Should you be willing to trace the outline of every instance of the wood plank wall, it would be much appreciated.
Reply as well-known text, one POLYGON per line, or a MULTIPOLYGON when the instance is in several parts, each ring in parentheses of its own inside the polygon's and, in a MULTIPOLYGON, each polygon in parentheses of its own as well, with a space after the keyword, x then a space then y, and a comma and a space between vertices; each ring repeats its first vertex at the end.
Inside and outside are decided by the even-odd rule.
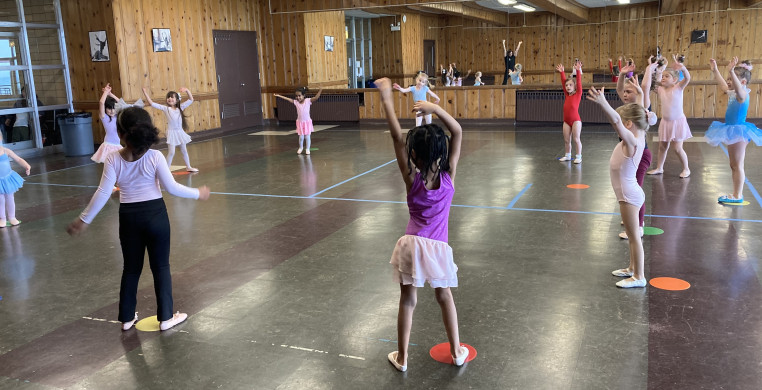
POLYGON ((309 13, 304 14, 305 45, 307 64, 307 79, 309 87, 328 87, 337 88, 346 87, 348 74, 347 63, 347 48, 345 34, 345 16, 343 11, 335 11, 331 12, 309 13), (334 37, 334 46, 333 51, 325 51, 325 36, 334 37))

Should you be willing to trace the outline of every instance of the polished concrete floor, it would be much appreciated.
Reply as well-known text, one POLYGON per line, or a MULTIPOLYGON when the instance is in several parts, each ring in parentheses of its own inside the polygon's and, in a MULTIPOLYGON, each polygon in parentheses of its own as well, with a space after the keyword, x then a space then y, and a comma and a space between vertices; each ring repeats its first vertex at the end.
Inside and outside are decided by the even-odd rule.
MULTIPOLYGON (((669 155, 664 176, 646 177, 647 225, 665 232, 644 237, 647 277, 675 277, 691 283, 689 290, 617 289, 610 271, 627 265, 628 244, 616 236, 621 230, 618 208, 609 180, 608 161, 617 139, 608 126, 584 126, 584 160, 581 166, 554 160, 563 153, 560 126, 530 127, 491 123, 464 123, 465 132, 450 223, 450 241, 459 268, 460 288, 454 289, 462 341, 477 349, 477 357, 461 369, 433 361, 428 350, 447 340, 432 289, 421 288, 413 326, 408 373, 398 373, 385 359, 395 349, 398 288, 391 280, 389 257, 408 220, 404 189, 385 126, 369 124, 334 127, 314 133, 312 156, 296 155, 296 135, 274 135, 291 127, 268 128, 272 135, 239 134, 190 144, 191 161, 201 173, 175 175, 180 184, 210 186, 214 194, 207 203, 165 196, 172 225, 172 262, 175 308, 191 315, 187 322, 166 333, 136 330, 122 332, 115 322, 122 260, 118 238, 118 199, 115 195, 82 237, 70 238, 64 227, 84 208, 98 184, 102 167, 84 158, 67 158, 57 155, 29 160, 34 171, 16 197, 19 227, 0 229, 0 388, 41 389, 391 389, 401 387, 416 389, 758 389, 762 387, 762 292, 759 255, 762 251, 762 200, 753 186, 762 187, 762 150, 750 145, 747 152, 747 206, 722 206, 715 199, 730 190, 731 179, 725 151, 700 142, 685 143, 694 175, 680 180, 678 159, 669 155), (568 184, 587 184, 587 189, 567 189, 568 184)), ((152 279, 146 266, 137 303, 141 319, 156 315, 152 279)))

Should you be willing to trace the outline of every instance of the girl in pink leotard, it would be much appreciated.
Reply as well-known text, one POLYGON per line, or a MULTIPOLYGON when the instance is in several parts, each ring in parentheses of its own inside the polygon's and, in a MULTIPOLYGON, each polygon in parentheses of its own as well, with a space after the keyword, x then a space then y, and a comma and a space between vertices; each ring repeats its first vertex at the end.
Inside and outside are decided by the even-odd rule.
POLYGON ((609 105, 604 96, 603 89, 599 91, 592 87, 587 98, 601 106, 610 122, 622 140, 615 148, 610 159, 610 174, 612 186, 620 206, 620 212, 629 239, 630 259, 628 268, 613 270, 612 275, 627 278, 615 283, 620 288, 646 287, 646 280, 644 274, 644 252, 640 235, 638 231, 638 213, 640 208, 645 201, 645 193, 636 181, 636 172, 644 150, 646 133, 649 126, 647 110, 637 103, 628 103, 615 110, 609 105))
POLYGON ((582 65, 580 61, 575 61, 574 68, 576 72, 576 81, 567 79, 564 72, 564 68, 562 64, 557 65, 556 70, 560 73, 562 85, 564 86, 565 98, 563 116, 563 131, 565 146, 565 155, 558 160, 561 161, 570 161, 572 148, 571 144, 572 136, 577 149, 577 153, 573 161, 576 165, 582 162, 582 147, 580 138, 582 122, 579 113, 579 107, 583 93, 581 83, 582 69, 582 65))
POLYGON ((658 85, 656 91, 660 101, 662 118, 659 127, 659 150, 656 168, 647 172, 648 175, 662 174, 667 152, 671 143, 673 145, 672 149, 681 161, 683 169, 679 176, 684 179, 690 176, 690 172, 687 156, 683 148, 683 141, 692 137, 691 131, 683 110, 683 91, 690 81, 691 77, 686 67, 673 55, 674 63, 673 68, 666 70, 660 67, 656 68, 656 78, 658 85), (680 70, 684 76, 683 81, 678 81, 680 70))

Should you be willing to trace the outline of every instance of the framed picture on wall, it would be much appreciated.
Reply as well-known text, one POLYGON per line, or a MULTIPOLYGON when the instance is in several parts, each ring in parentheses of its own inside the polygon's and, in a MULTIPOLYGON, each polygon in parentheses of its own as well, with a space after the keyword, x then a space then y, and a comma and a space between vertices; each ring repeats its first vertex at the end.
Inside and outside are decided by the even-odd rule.
POLYGON ((90 31, 89 34, 90 46, 91 60, 94 62, 106 62, 110 61, 109 51, 106 34, 106 31, 90 31))
POLYGON ((170 29, 162 28, 156 28, 152 30, 153 52, 172 52, 172 43, 170 29))
POLYGON ((334 48, 334 37, 332 36, 324 36, 324 41, 325 51, 330 51, 332 52, 334 48))

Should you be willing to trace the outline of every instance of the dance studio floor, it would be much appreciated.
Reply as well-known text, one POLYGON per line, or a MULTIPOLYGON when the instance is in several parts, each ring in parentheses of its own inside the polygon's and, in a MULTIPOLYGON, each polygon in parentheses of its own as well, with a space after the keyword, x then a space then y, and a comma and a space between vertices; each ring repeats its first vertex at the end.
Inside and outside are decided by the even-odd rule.
MULTIPOLYGON (((269 127, 267 135, 243 133, 188 145, 197 174, 176 173, 177 182, 193 186, 208 185, 214 193, 207 203, 165 196, 172 225, 172 266, 175 309, 189 313, 188 321, 163 334, 154 330, 155 300, 150 272, 146 263, 138 299, 139 328, 123 333, 115 322, 122 260, 118 238, 118 198, 116 194, 83 235, 71 239, 64 227, 81 212, 97 187, 102 167, 85 157, 65 158, 61 155, 29 159, 33 172, 16 198, 19 227, 0 229, 0 388, 27 389, 437 389, 759 389, 762 385, 762 291, 759 255, 762 251, 761 148, 748 147, 746 206, 722 206, 715 199, 731 190, 731 178, 725 151, 700 142, 685 143, 693 176, 680 180, 678 159, 670 154, 663 175, 645 178, 648 234, 644 239, 647 278, 672 277, 691 283, 687 290, 617 289, 611 270, 627 266, 628 244, 616 236, 622 229, 617 204, 609 181, 608 160, 618 139, 608 125, 583 127, 584 160, 581 165, 557 162, 564 146, 559 127, 518 127, 488 123, 464 123, 464 140, 450 220, 450 241, 459 269, 460 288, 454 289, 462 341, 478 350, 476 358, 460 369, 430 358, 430 348, 447 340, 432 289, 419 290, 407 373, 398 373, 385 358, 395 348, 398 286, 392 282, 389 257, 408 220, 403 184, 385 126, 369 124, 325 128, 313 135, 312 156, 296 155, 296 135, 276 135, 292 127, 269 127), (580 183, 590 188, 567 188, 580 183)), ((650 142, 655 159, 657 143, 650 142)))

